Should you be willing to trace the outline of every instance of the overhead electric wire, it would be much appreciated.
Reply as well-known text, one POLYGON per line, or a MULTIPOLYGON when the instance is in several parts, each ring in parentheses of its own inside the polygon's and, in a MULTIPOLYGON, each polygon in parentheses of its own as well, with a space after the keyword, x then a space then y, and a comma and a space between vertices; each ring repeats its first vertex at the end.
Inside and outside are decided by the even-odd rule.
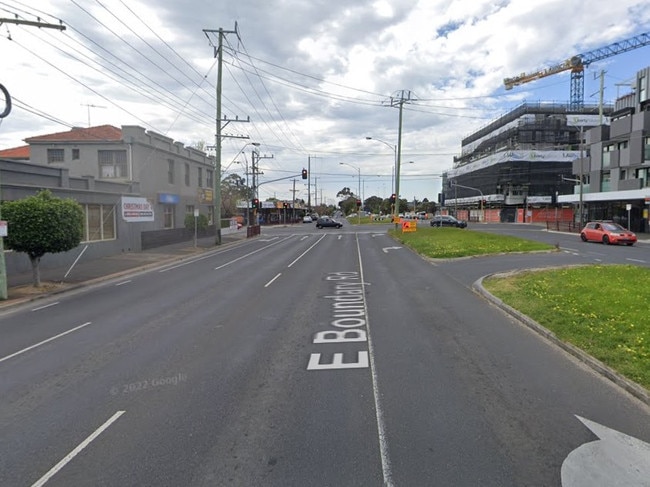
MULTIPOLYGON (((302 144, 299 138, 296 136, 291 127, 285 118, 282 112, 277 105, 273 97, 269 91, 265 83, 262 81, 261 83, 267 95, 271 101, 275 110, 276 110, 287 129, 289 133, 294 140, 294 143, 297 143, 297 147, 301 149, 306 153, 307 151, 302 144)), ((245 52, 248 57, 248 53, 245 45, 242 40, 240 42, 245 52)), ((286 133, 282 128, 282 126, 276 122, 276 124, 284 134, 286 133)), ((268 108, 267 109, 267 113, 272 117, 273 117, 268 108)), ((253 68, 257 71, 257 67, 253 65, 253 68)))
MULTIPOLYGON (((113 35, 151 64, 169 77, 181 86, 186 87, 180 80, 170 75, 168 71, 164 69, 159 65, 154 62, 147 56, 129 42, 112 30, 88 11, 78 4, 76 0, 70 0, 74 5, 113 35)), ((142 75, 141 71, 136 69, 121 59, 119 60, 136 72, 144 77, 152 83, 168 93, 174 97, 176 96, 175 94, 146 75, 142 75)), ((115 55, 111 53, 112 57, 116 57, 115 55)), ((76 33, 80 31, 75 29, 76 33)))

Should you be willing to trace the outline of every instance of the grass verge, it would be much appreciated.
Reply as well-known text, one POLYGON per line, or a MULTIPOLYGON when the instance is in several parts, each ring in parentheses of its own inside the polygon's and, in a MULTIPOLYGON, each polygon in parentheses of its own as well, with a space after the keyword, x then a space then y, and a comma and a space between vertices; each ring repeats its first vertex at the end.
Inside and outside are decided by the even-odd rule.
POLYGON ((643 387, 650 389, 650 301, 648 294, 650 287, 650 269, 627 265, 588 265, 588 266, 524 272, 503 278, 493 277, 485 279, 482 283, 486 289, 505 303, 530 317, 555 334, 558 338, 579 348, 643 387))
POLYGON ((531 241, 509 236, 480 232, 468 229, 448 228, 440 228, 428 226, 418 226, 415 232, 404 232, 392 229, 388 231, 395 239, 408 246, 420 254, 432 258, 455 258, 482 255, 517 252, 546 251, 555 250, 554 246, 540 242, 531 241))

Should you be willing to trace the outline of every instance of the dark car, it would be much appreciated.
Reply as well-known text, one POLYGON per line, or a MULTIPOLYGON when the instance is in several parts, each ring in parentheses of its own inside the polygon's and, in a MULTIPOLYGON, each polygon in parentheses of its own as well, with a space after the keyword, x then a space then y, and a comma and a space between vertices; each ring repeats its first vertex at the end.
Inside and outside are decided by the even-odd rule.
POLYGON ((318 228, 329 227, 333 227, 340 228, 343 226, 340 222, 329 217, 321 217, 317 219, 316 223, 316 227, 318 228))
POLYGON ((454 217, 450 215, 437 215, 432 218, 430 225, 434 227, 442 227, 449 226, 447 227, 467 228, 467 222, 463 220, 459 220, 454 217))
POLYGON ((619 244, 623 243, 629 246, 633 245, 637 240, 636 234, 616 223, 607 221, 598 221, 594 222, 588 222, 579 234, 583 242, 593 241, 605 244, 619 244))

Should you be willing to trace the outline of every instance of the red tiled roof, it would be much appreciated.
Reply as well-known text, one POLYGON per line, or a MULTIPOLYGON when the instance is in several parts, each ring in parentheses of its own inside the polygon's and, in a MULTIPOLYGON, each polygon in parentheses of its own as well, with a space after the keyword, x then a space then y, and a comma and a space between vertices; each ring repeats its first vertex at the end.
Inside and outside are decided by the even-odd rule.
POLYGON ((30 148, 27 144, 26 146, 24 146, 6 149, 4 150, 0 150, 0 158, 13 159, 30 159, 30 148))
POLYGON ((25 142, 29 143, 42 142, 73 142, 96 141, 118 141, 122 140, 122 129, 109 125, 103 125, 101 126, 82 128, 73 128, 69 131, 27 138, 25 142))

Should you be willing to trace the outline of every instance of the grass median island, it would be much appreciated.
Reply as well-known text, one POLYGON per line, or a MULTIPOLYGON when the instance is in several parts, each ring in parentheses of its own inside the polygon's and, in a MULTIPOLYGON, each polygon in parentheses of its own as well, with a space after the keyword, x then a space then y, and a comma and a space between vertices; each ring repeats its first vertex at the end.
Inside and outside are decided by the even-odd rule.
POLYGON ((517 252, 546 251, 555 250, 554 246, 548 244, 507 236, 476 231, 467 229, 449 228, 442 228, 418 225, 415 232, 404 232, 392 229, 388 232, 396 239, 420 254, 432 258, 454 258, 483 255, 517 252))
POLYGON ((647 292, 650 287, 650 269, 626 265, 589 265, 587 266, 522 272, 511 276, 486 278, 483 282, 485 288, 505 303, 530 317, 555 334, 558 338, 579 348, 643 387, 650 389, 650 299, 647 292))

